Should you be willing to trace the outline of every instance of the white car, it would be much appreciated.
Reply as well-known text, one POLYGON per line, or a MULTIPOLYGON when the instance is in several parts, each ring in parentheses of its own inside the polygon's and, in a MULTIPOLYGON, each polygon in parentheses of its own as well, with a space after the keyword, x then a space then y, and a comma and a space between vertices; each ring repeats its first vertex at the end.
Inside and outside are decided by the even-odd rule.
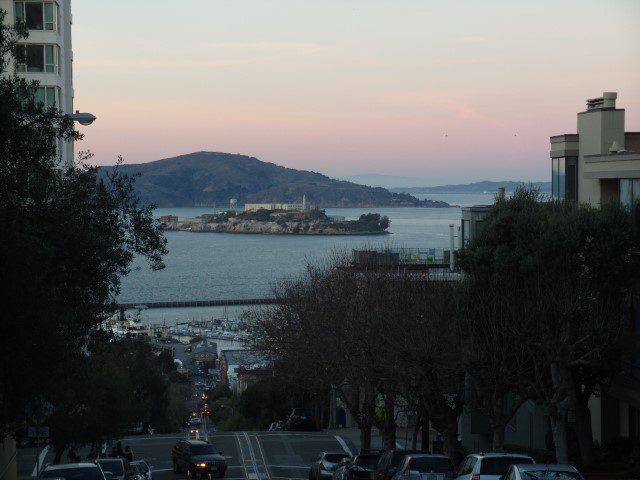
POLYGON ((532 464, 528 465, 512 465, 504 476, 501 477, 501 480, 584 480, 584 478, 575 467, 570 465, 554 464, 532 464))
POLYGON ((476 454, 471 454, 466 457, 460 465, 457 474, 456 480, 500 480, 502 476, 506 473, 510 466, 514 464, 535 464, 534 460, 530 457, 526 455, 509 453, 480 453, 476 454))
MULTIPOLYGON (((70 480, 107 480, 107 479, 100 465, 94 462, 84 462, 82 463, 72 463, 46 466, 40 473, 40 478, 62 478, 70 480)), ((113 479, 114 475, 110 473, 109 478, 113 479)))

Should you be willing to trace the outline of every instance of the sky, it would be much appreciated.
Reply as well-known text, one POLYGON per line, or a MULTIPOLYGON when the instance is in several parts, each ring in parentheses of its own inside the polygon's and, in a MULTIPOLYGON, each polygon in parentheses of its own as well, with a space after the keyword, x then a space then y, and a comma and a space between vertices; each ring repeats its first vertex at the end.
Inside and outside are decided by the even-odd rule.
POLYGON ((73 0, 74 108, 97 115, 96 123, 82 130, 86 137, 75 149, 93 151, 95 164, 113 164, 120 154, 126 163, 141 163, 202 150, 245 154, 288 167, 317 171, 339 178, 357 174, 374 173, 424 179, 425 185, 492 180, 548 180, 550 176, 549 135, 576 132, 576 113, 585 109, 585 100, 609 91, 618 91, 618 106, 626 109, 626 131, 640 131, 640 0, 180 0, 73 0))

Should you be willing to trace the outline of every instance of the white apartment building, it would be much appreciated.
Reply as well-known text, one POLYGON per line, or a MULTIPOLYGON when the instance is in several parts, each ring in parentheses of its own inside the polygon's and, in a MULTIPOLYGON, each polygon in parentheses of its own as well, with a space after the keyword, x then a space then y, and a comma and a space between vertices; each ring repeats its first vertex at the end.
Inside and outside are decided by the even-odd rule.
MULTIPOLYGON (((29 35, 23 42, 26 56, 26 63, 13 65, 19 76, 28 80, 35 80, 40 83, 35 97, 48 106, 57 106, 64 114, 73 114, 73 95, 72 68, 73 56, 71 38, 72 18, 70 0, 24 1, 0 0, 0 9, 7 11, 5 22, 12 25, 18 20, 26 24, 29 35)), ((63 166, 73 163, 74 153, 73 142, 60 142, 59 149, 60 162, 63 166)))

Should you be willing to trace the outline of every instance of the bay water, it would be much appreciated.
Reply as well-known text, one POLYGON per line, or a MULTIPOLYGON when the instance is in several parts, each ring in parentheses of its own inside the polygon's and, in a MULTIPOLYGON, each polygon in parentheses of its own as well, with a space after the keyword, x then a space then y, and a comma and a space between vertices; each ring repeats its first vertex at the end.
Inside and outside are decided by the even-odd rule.
MULTIPOLYGON (((354 220, 364 213, 377 213, 388 216, 391 222, 388 235, 338 236, 274 235, 214 233, 166 232, 169 252, 165 259, 166 268, 160 271, 151 271, 142 258, 135 259, 133 271, 122 280, 122 290, 117 300, 121 302, 136 303, 167 301, 262 298, 272 296, 272 288, 281 280, 295 278, 303 273, 308 263, 322 262, 335 252, 350 253, 352 249, 387 246, 398 247, 449 248, 449 224, 460 225, 460 208, 408 208, 328 208, 327 215, 345 216, 349 220, 354 220)), ((238 316, 246 307, 204 307, 192 308, 148 309, 140 313, 144 322, 172 324, 185 321, 238 316)), ((446 201, 451 204, 461 206, 492 203, 493 196, 489 194, 476 195, 428 194, 419 197, 446 201)), ((153 213, 157 216, 172 214, 183 219, 214 212, 212 208, 158 208, 153 213)))

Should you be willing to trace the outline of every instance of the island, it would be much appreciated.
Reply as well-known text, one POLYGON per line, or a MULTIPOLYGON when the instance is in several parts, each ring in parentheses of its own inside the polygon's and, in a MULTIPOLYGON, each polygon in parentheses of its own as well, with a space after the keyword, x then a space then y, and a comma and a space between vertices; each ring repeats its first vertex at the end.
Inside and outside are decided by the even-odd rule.
POLYGON ((320 235, 387 235, 390 224, 388 217, 375 213, 362 214, 357 220, 347 220, 341 216, 328 216, 324 210, 320 209, 296 210, 262 209, 241 211, 229 210, 211 214, 205 214, 189 219, 181 219, 173 215, 160 216, 160 222, 163 229, 169 231, 206 232, 223 233, 254 234, 320 235))
POLYGON ((383 188, 367 186, 332 178, 317 172, 288 168, 244 155, 219 152, 195 152, 188 154, 141 164, 128 164, 100 167, 99 172, 104 178, 117 169, 122 173, 135 177, 134 191, 143 204, 162 208, 185 207, 205 207, 232 208, 230 201, 235 200, 237 204, 279 202, 295 202, 305 194, 309 203, 325 208, 344 207, 367 208, 406 207, 449 208, 449 203, 428 199, 419 199, 407 193, 395 193, 383 188))

